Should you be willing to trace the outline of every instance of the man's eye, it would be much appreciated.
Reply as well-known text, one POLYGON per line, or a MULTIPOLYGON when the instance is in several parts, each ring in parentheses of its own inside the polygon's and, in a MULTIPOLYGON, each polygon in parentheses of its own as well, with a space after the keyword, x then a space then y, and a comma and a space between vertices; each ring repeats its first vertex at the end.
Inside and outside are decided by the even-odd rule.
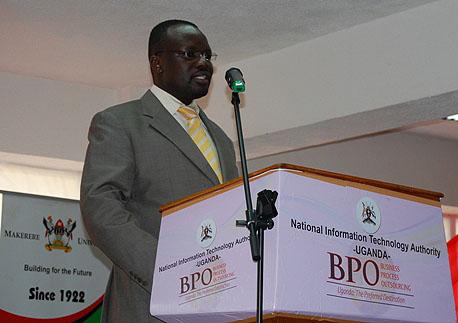
POLYGON ((212 56, 212 52, 210 51, 207 51, 203 52, 203 55, 206 60, 211 60, 212 56))
POLYGON ((191 50, 186 50, 188 51, 184 51, 184 53, 183 53, 185 58, 187 58, 192 59, 196 57, 196 53, 195 52, 191 50))

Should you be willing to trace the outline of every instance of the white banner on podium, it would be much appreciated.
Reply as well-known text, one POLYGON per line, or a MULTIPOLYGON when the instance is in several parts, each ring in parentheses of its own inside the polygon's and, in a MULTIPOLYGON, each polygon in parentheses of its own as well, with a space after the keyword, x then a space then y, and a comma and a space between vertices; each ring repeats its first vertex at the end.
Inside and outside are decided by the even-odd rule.
MULTIPOLYGON (((402 194, 380 189, 366 189, 341 185, 341 183, 306 177, 298 172, 276 170, 250 181, 254 202, 256 193, 265 188, 280 192, 276 205, 279 212, 274 229, 265 233, 264 309, 266 313, 290 313, 313 317, 325 317, 360 321, 413 322, 455 322, 452 288, 441 211, 438 203, 406 198, 402 194)), ((162 219, 159 247, 157 254, 150 313, 168 322, 229 322, 255 316, 256 296, 256 265, 251 259, 247 229, 235 226, 235 220, 244 218, 245 207, 243 185, 234 188, 170 213, 162 219)))

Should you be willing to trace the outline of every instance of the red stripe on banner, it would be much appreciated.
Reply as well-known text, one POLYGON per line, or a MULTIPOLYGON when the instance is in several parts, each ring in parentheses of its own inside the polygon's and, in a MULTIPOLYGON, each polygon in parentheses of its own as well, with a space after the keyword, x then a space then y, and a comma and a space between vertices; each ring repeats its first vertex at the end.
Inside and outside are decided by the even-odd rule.
POLYGON ((5 322, 16 322, 21 323, 38 322, 42 323, 47 322, 54 323, 52 322, 59 323, 74 322, 84 317, 89 314, 93 311, 102 303, 103 299, 103 294, 101 297, 88 307, 76 313, 67 316, 55 318, 34 318, 26 317, 14 314, 0 309, 0 317, 1 321, 5 320, 5 322))
POLYGON ((452 281, 453 290, 454 290, 455 305, 456 309, 457 320, 458 322, 458 236, 455 236, 454 238, 450 240, 447 244, 448 246, 448 250, 450 265, 452 281))

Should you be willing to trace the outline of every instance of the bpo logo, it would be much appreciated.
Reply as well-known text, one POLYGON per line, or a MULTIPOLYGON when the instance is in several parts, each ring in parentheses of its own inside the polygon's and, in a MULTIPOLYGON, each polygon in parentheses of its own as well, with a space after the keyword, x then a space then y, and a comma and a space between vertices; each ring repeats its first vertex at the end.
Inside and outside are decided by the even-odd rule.
POLYGON ((375 201, 367 197, 363 197, 358 203, 356 209, 356 217, 358 222, 361 226, 367 233, 372 234, 378 231, 380 227, 381 223, 381 214, 379 209, 375 201))
POLYGON ((205 248, 211 245, 214 240, 216 236, 216 225, 213 219, 207 219, 203 221, 202 221, 198 228, 197 227, 196 235, 196 239, 199 245, 203 248, 205 248))

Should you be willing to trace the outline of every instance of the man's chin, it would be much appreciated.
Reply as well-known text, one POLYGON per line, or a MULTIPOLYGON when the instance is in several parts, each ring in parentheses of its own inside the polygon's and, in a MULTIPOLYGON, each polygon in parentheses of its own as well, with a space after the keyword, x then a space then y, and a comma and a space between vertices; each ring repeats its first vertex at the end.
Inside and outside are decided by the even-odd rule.
POLYGON ((193 95, 194 99, 197 99, 206 96, 208 94, 209 88, 207 87, 203 88, 196 89, 193 91, 193 95))

